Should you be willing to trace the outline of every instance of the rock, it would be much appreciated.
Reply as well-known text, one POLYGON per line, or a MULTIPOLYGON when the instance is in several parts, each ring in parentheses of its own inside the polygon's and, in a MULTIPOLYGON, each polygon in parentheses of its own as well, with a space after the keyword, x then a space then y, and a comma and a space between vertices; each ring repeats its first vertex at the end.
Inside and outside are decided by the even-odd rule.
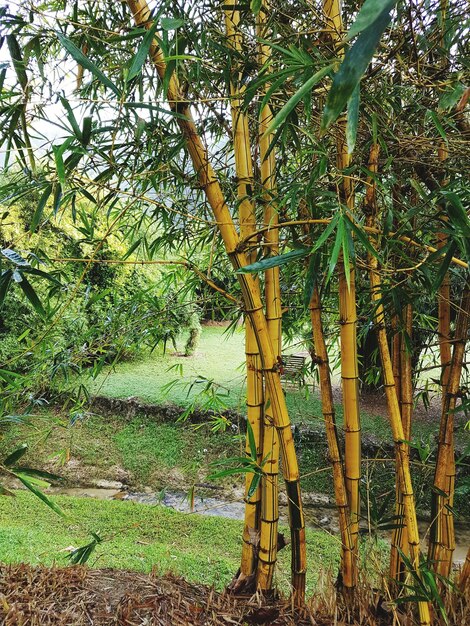
POLYGON ((123 483, 119 481, 106 480, 102 479, 98 479, 98 480, 93 481, 93 485, 98 488, 105 489, 114 489, 119 490, 123 488, 123 483))
POLYGON ((119 466, 112 466, 109 470, 110 475, 115 477, 115 480, 120 482, 124 484, 128 484, 130 477, 130 473, 126 470, 123 468, 119 466))
POLYGON ((143 492, 146 494, 150 494, 154 493, 154 491, 151 487, 147 486, 146 485, 143 489, 143 492))

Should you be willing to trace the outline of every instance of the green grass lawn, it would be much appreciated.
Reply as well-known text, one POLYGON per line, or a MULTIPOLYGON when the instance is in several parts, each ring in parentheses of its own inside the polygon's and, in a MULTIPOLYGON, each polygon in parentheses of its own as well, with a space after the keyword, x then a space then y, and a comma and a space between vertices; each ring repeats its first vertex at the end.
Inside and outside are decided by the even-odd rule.
MULTIPOLYGON (((99 545, 87 563, 92 567, 107 567, 149 572, 154 569, 159 573, 173 572, 195 582, 214 585, 220 590, 228 583, 238 568, 241 549, 242 522, 227 519, 180 513, 161 507, 114 501, 103 501, 59 495, 53 498, 69 517, 62 519, 31 494, 18 491, 16 498, 0 496, 0 562, 10 563, 27 562, 33 564, 66 565, 66 548, 83 546, 91 540, 89 530, 97 533, 106 540, 99 545)), ((312 593, 319 570, 336 569, 339 562, 339 541, 327 533, 307 530, 309 572, 308 587, 312 593)), ((288 590, 290 551, 289 546, 280 552, 280 563, 276 581, 284 592, 288 590)))
MULTIPOLYGON (((137 397, 148 403, 159 404, 168 401, 184 407, 196 404, 207 409, 219 409, 230 408, 245 414, 244 334, 241 326, 232 333, 227 333, 225 328, 218 326, 204 326, 196 354, 190 358, 182 356, 186 336, 182 334, 177 343, 178 352, 169 349, 165 355, 159 350, 136 361, 121 363, 113 368, 109 367, 89 386, 92 394, 120 398, 137 397)), ((323 427, 321 405, 317 389, 311 379, 304 388, 296 389, 290 386, 286 389, 286 402, 293 422, 323 427)), ((361 412, 362 426, 365 433, 370 433, 380 440, 391 441, 390 427, 383 411, 383 404, 376 413, 369 410, 361 412)), ((427 439, 437 432, 438 425, 429 420, 416 420, 414 424, 414 437, 427 439)), ((337 424, 341 427, 343 418, 343 409, 341 403, 336 403, 337 424)), ((286 346, 286 353, 300 351, 301 345, 286 346)), ((338 383, 338 371, 333 378, 338 383)))

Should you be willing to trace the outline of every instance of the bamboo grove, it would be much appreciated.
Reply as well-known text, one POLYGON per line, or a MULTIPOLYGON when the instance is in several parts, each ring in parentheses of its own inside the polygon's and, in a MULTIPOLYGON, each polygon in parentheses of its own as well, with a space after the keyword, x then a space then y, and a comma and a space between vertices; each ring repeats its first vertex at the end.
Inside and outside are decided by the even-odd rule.
MULTIPOLYGON (((352 1, 216 3, 189 4, 128 0, 122 3, 65 2, 60 9, 54 5, 4 11, 5 34, 13 71, 2 70, 3 140, 20 190, 35 189, 41 193, 33 223, 40 225, 51 202, 54 212, 73 210, 77 201, 91 198, 121 232, 138 232, 142 239, 160 231, 159 248, 146 245, 146 257, 184 249, 185 263, 208 247, 232 280, 230 297, 242 311, 245 325, 247 431, 245 476, 245 512, 240 567, 229 587, 233 593, 270 592, 275 582, 277 551, 287 543, 278 530, 280 491, 284 490, 289 512, 292 597, 298 607, 305 603, 306 540, 300 471, 290 418, 281 381, 284 327, 305 328, 318 381, 339 529, 341 556, 338 588, 352 607, 361 576, 360 558, 366 503, 360 417, 361 346, 365 336, 374 336, 376 382, 386 395, 390 440, 394 448, 395 487, 387 581, 395 596, 413 596, 418 624, 431 624, 436 606, 436 581, 451 577, 455 535, 453 510, 456 484, 455 426, 469 406, 464 383, 470 304, 468 269, 470 232, 464 168, 469 156, 468 77, 465 73, 465 3, 458 0, 359 2, 352 1), (435 455, 430 530, 425 549, 418 530, 413 480, 413 418, 418 394, 423 312, 439 363, 433 390, 441 396, 439 432, 435 455), (56 123, 67 138, 34 156, 34 126, 47 115, 40 101, 48 86, 64 85, 63 95, 51 100, 65 120, 56 123), (338 338, 343 421, 337 424, 331 363, 331 333, 338 338), (49 79, 44 73, 53 55, 60 59, 49 79)), ((458 582, 463 589, 469 579, 468 557, 458 582)))

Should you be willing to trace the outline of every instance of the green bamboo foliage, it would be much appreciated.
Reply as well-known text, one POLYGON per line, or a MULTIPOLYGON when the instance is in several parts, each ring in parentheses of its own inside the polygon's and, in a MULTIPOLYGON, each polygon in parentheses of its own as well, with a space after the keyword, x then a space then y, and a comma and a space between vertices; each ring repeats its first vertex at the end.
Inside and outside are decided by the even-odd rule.
MULTIPOLYGON (((257 577, 257 586, 262 590, 269 590, 272 586, 275 565, 277 558, 278 532, 279 466, 279 441, 274 422, 269 394, 266 394, 264 414, 263 435, 263 458, 267 458, 261 483, 262 487, 259 558, 257 577)), ((278 224, 278 213, 275 204, 276 187, 275 180, 275 150, 269 148, 274 136, 267 131, 273 118, 270 106, 267 102, 260 111, 259 128, 259 147, 262 201, 264 206, 263 217, 264 225, 267 229, 264 236, 268 256, 276 256, 279 250, 279 229, 270 227, 278 224)), ((265 271, 265 296, 267 325, 276 356, 280 362, 282 348, 281 324, 282 320, 279 266, 265 271)), ((262 41, 267 39, 269 3, 262 1, 257 20, 257 37, 262 41)), ((270 47, 263 43, 259 43, 259 65, 263 67, 270 62, 270 47)), ((264 93, 269 85, 264 85, 264 93)))
MULTIPOLYGON (((410 562, 414 570, 414 575, 420 578, 420 544, 413 490, 412 486, 408 446, 406 442, 399 402, 396 388, 391 356, 387 336, 385 314, 383 304, 381 276, 377 257, 368 252, 369 272, 372 303, 374 307, 374 319, 377 336, 389 417, 395 447, 396 469, 396 479, 400 491, 409 548, 410 562)), ((367 217, 367 225, 372 227, 376 221, 378 208, 375 187, 375 182, 369 181, 365 202, 365 210, 367 217)), ((427 601, 419 599, 418 604, 420 626, 427 626, 431 624, 430 608, 427 601)), ((372 174, 377 171, 379 149, 377 144, 371 147, 370 166, 372 174)))
MULTIPOLYGON (((279 437, 283 471, 286 487, 289 510, 289 521, 291 530, 292 560, 291 564, 292 576, 293 600, 295 604, 300 605, 304 602, 305 590, 306 557, 305 542, 305 526, 300 487, 300 479, 291 426, 283 392, 278 373, 278 362, 271 340, 261 300, 257 291, 255 280, 250 274, 239 273, 238 277, 242 292, 244 306, 255 332, 273 413, 273 418, 279 437)), ((239 249, 240 240, 220 186, 208 159, 206 150, 200 138, 190 111, 190 103, 181 90, 177 79, 174 74, 168 79, 167 98, 171 108, 179 113, 177 120, 179 125, 200 184, 211 208, 227 253, 235 270, 239 270, 248 264, 246 254, 239 249)), ((150 10, 145 0, 128 0, 127 2, 138 26, 151 27, 150 10)), ((165 78, 166 66, 163 54, 155 39, 150 48, 151 59, 158 72, 161 79, 165 78)))
MULTIPOLYGON (((244 88, 240 87, 241 81, 241 73, 234 61, 231 85, 231 113, 239 208, 240 236, 244 239, 256 230, 256 217, 251 195, 253 188, 253 174, 248 119, 242 108, 244 88)), ((262 426, 264 399, 260 357, 255 335, 250 319, 245 316, 245 339, 247 402, 247 418, 252 430, 258 454, 258 463, 262 462, 262 426)), ((252 474, 246 474, 245 495, 246 500, 240 576, 230 585, 235 592, 248 580, 252 580, 257 565, 257 535, 259 531, 261 504, 261 487, 258 486, 253 495, 248 496, 253 478, 252 474)), ((225 10, 226 32, 229 44, 234 52, 234 59, 241 58, 242 52, 242 35, 239 28, 240 12, 228 6, 225 10)), ((254 249, 248 256, 248 262, 253 262, 257 257, 254 249)), ((247 433, 246 452, 250 456, 250 443, 247 433)), ((256 286, 259 292, 259 282, 255 279, 256 286)))
POLYGON ((469 324, 470 310, 470 286, 467 280, 464 288, 457 316, 450 369, 442 411, 439 436, 431 511, 432 520, 428 555, 436 571, 445 576, 449 576, 451 569, 453 552, 455 545, 452 505, 455 481, 454 422, 454 413, 459 392, 469 324))

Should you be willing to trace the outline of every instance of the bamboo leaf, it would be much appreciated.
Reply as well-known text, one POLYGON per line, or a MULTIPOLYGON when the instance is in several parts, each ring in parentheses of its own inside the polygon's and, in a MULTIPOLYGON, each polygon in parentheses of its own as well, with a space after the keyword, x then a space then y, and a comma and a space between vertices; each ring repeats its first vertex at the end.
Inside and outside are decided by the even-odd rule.
POLYGON ((354 22, 348 32, 347 37, 349 40, 375 23, 374 22, 380 18, 381 13, 385 10, 391 11, 395 5, 397 0, 365 0, 354 22))
POLYGON ((59 180, 61 184, 65 184, 65 168, 63 158, 63 151, 60 146, 53 145, 52 147, 56 166, 57 174, 59 180))
POLYGON ((450 90, 446 90, 439 100, 438 111, 448 111, 452 109, 459 101, 461 97, 465 91, 465 86, 459 82, 450 88, 450 90))
MULTIPOLYGON (((337 264, 342 245, 344 234, 344 225, 343 216, 341 215, 338 221, 338 226, 336 234, 335 242, 333 248, 329 261, 328 271, 327 273, 326 282, 328 282, 332 275, 337 264)), ((349 282, 348 287, 349 289, 349 282)))
POLYGON ((31 220, 30 228, 30 232, 34 233, 36 230, 42 218, 47 201, 49 198, 52 191, 52 184, 49 184, 45 189, 39 201, 35 211, 31 220))
POLYGON ((253 496, 257 489, 259 485, 262 475, 261 473, 255 473, 250 484, 249 488, 247 492, 246 500, 251 500, 249 499, 253 496))
POLYGON ((349 228, 353 231, 357 238, 364 247, 368 253, 370 253, 374 258, 379 258, 378 252, 369 240, 369 239, 365 233, 360 227, 360 226, 350 219, 348 215, 345 214, 344 217, 347 223, 348 228, 349 228))
POLYGON ((335 75, 328 96, 321 123, 321 130, 324 131, 338 118, 362 77, 370 62, 383 33, 391 20, 390 6, 388 3, 374 22, 361 33, 354 44, 348 51, 338 71, 335 75))
POLYGON ((82 52, 75 44, 61 33, 57 33, 57 36, 60 42, 63 46, 80 65, 87 69, 104 85, 113 91, 117 97, 121 97, 121 92, 117 86, 82 52))
POLYGON ((141 45, 131 61, 126 81, 130 81, 141 72, 142 67, 149 53, 158 25, 157 21, 155 21, 151 28, 146 32, 141 45))
POLYGON ((447 138, 446 133, 435 111, 429 110, 429 114, 432 119, 435 126, 438 132, 442 138, 447 142, 447 138))
POLYGON ((317 277, 319 270, 319 255, 312 254, 309 261, 304 289, 303 299, 304 307, 307 309, 310 303, 311 298, 315 287, 317 283, 317 277))
POLYGON ((337 226, 338 221, 340 217, 340 212, 338 211, 331 220, 313 247, 310 252, 313 253, 320 249, 323 244, 334 230, 337 226))
POLYGON ((66 518, 66 515, 59 506, 50 499, 41 491, 29 480, 25 477, 20 474, 15 474, 18 479, 35 495, 41 500, 49 507, 55 512, 62 517, 66 518))
POLYGON ((97 533, 92 532, 91 534, 93 538, 93 540, 87 544, 76 549, 69 553, 67 557, 71 562, 72 564, 79 565, 84 565, 88 561, 90 557, 93 553, 98 545, 104 541, 97 533))
POLYGON ((9 289, 11 283, 13 271, 9 269, 3 272, 0 277, 0 307, 2 306, 9 289))
POLYGON ((250 9, 255 16, 257 16, 259 13, 261 9, 262 4, 262 0, 251 0, 250 5, 250 9))
POLYGON ((28 444, 24 443, 17 449, 3 460, 3 466, 10 467, 13 465, 26 453, 28 449, 28 444))
POLYGON ((311 90, 316 84, 331 72, 332 66, 330 65, 320 70, 307 80, 287 102, 275 117, 264 134, 266 136, 271 134, 280 127, 296 106, 311 90))
POLYGON ((30 264, 19 254, 13 250, 9 248, 5 248, 0 251, 8 260, 12 262, 16 265, 22 267, 29 267, 30 264))
POLYGON ((37 313, 42 317, 46 317, 46 312, 41 303, 34 289, 24 275, 22 280, 19 284, 25 295, 37 313))
POLYGON ((142 238, 140 238, 134 242, 122 258, 122 260, 125 260, 129 258, 136 249, 140 246, 142 242, 142 238))
POLYGON ((79 126, 72 109, 67 99, 63 96, 59 96, 60 100, 66 111, 67 117, 69 121, 76 138, 81 142, 82 140, 82 135, 79 126))
POLYGON ((10 54, 15 71, 19 82, 23 90, 26 90, 28 85, 28 78, 25 69, 25 64, 21 50, 21 49, 15 35, 11 34, 6 36, 7 44, 10 54))
POLYGON ((342 232, 341 233, 342 240, 343 262, 346 281, 347 282, 348 292, 350 289, 350 278, 351 270, 350 263, 351 265, 350 256, 350 249, 349 242, 350 244, 348 233, 345 227, 345 223, 343 219, 339 223, 338 229, 338 233, 342 232))
POLYGON ((432 288, 434 292, 437 292, 449 268, 451 263, 457 247, 455 241, 450 241, 443 247, 438 251, 442 254, 446 250, 445 256, 443 261, 440 265, 434 281, 432 288))
POLYGON ((91 137, 92 125, 92 118, 88 116, 84 117, 82 125, 82 137, 81 142, 84 147, 86 147, 89 143, 91 137))
POLYGON ((256 464, 257 460, 257 448, 254 433, 250 422, 247 419, 247 434, 249 443, 251 460, 252 459, 256 464))
POLYGON ((357 132, 359 116, 360 92, 360 83, 355 88, 348 103, 346 133, 348 154, 352 154, 356 143, 357 132))
POLYGON ((160 22, 161 26, 162 29, 168 31, 176 30, 178 28, 184 25, 184 20, 180 18, 162 18, 160 22))
POLYGON ((56 278, 50 274, 36 268, 26 268, 22 270, 25 273, 31 274, 42 277, 42 278, 46 279, 59 287, 62 283, 56 278))
POLYGON ((307 247, 297 248, 287 253, 281 255, 269 257, 238 269, 236 273, 252 273, 262 271, 284 265, 290 262, 304 257, 310 254, 310 248, 307 247))

